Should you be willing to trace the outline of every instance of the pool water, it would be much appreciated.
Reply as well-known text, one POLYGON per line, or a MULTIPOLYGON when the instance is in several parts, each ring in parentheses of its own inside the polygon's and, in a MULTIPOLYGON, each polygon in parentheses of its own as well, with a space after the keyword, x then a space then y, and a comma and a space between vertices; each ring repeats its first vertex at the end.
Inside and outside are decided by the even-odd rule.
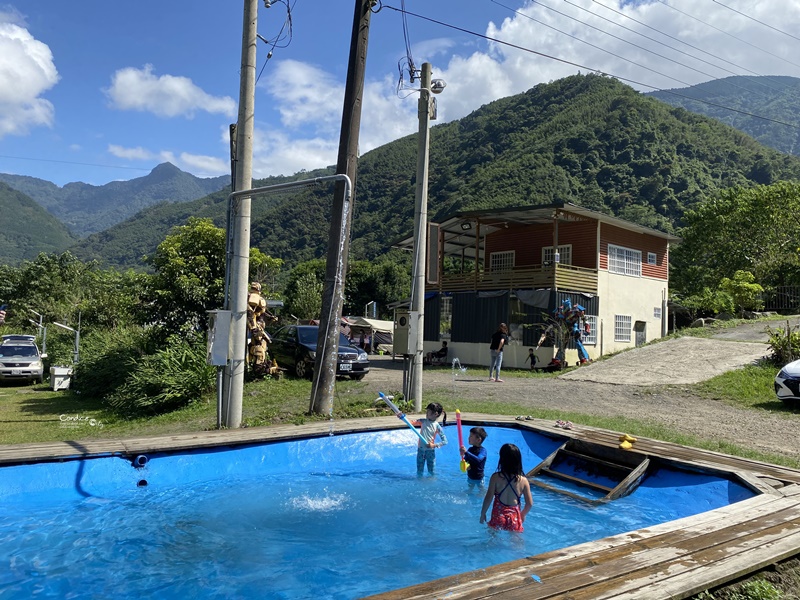
MULTIPOLYGON (((151 455, 143 468, 134 468, 128 459, 113 457, 58 463, 4 467, 0 473, 0 600, 30 598, 319 598, 349 599, 411 585, 692 515, 750 497, 754 493, 733 481, 701 473, 662 468, 647 477, 632 495, 604 505, 594 505, 531 486, 535 502, 522 534, 493 531, 478 523, 483 491, 469 490, 459 466, 455 428, 447 427, 450 444, 437 451, 437 476, 417 478, 415 438, 410 431, 372 432, 227 449, 151 455)), ((548 456, 560 441, 510 428, 489 428, 487 475, 495 469, 499 447, 508 441, 521 447, 526 471, 548 456)))

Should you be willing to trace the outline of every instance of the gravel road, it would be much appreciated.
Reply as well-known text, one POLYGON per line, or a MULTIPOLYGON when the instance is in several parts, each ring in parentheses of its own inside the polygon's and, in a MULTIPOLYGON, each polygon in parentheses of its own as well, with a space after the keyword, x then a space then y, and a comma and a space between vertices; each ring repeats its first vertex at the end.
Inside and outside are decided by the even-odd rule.
MULTIPOLYGON (((470 367, 463 372, 445 368, 424 368, 423 391, 437 391, 458 398, 511 401, 525 406, 604 416, 626 417, 660 424, 685 434, 732 443, 739 446, 800 459, 800 410, 786 412, 770 389, 765 391, 765 407, 757 410, 736 408, 723 402, 699 397, 693 393, 690 385, 754 362, 768 354, 767 334, 763 321, 725 330, 711 338, 682 337, 631 350, 552 378, 533 379, 506 374, 502 383, 489 382, 488 368, 470 367)), ((402 360, 374 356, 371 373, 365 380, 378 391, 402 390, 402 360)), ((777 321, 770 324, 772 328, 785 326, 785 322, 777 321)), ((800 318, 792 316, 792 325, 799 323, 800 318)))

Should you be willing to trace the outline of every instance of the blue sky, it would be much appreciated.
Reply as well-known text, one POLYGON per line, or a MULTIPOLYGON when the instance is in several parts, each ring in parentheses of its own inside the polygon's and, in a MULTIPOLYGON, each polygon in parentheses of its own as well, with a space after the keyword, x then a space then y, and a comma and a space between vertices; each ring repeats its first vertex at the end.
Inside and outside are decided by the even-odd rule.
MULTIPOLYGON (((237 119, 243 2, 212 0, 112 1, 0 0, 0 172, 28 175, 63 184, 77 180, 96 185, 143 176, 165 160, 201 178, 229 173, 228 125, 237 119)), ((625 79, 637 89, 674 88, 732 75, 800 75, 800 39, 791 36, 800 30, 800 0, 502 0, 382 0, 381 9, 372 16, 360 142, 361 153, 416 131, 416 94, 410 90, 398 91, 398 64, 406 53, 400 8, 478 35, 408 15, 408 33, 415 63, 432 62, 434 77, 446 80, 447 88, 438 98, 439 123, 463 117, 487 102, 524 91, 536 85, 592 68, 625 79)), ((267 61, 268 44, 258 44, 254 177, 283 174, 335 164, 354 1, 290 0, 292 36, 284 35, 267 61)), ((273 0, 270 9, 259 4, 259 33, 270 42, 276 40, 287 18, 287 4, 273 0)), ((412 87, 405 72, 404 86, 412 87)))

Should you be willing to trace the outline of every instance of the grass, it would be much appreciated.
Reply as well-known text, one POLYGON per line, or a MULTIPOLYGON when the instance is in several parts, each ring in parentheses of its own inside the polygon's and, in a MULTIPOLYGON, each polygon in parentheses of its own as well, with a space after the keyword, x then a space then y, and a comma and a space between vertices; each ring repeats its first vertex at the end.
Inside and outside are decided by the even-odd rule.
MULTIPOLYGON (((129 417, 105 408, 99 400, 82 397, 70 390, 53 392, 45 384, 20 387, 0 386, 0 442, 7 444, 147 436, 186 433, 216 429, 216 398, 210 394, 191 406, 167 414, 147 417, 129 417)), ((458 407, 464 412, 510 415, 528 414, 545 420, 566 419, 589 426, 619 431, 635 432, 641 436, 800 469, 800 461, 786 456, 761 452, 718 440, 689 436, 647 420, 619 417, 601 417, 552 409, 534 409, 508 401, 493 401, 462 400, 458 407)), ((249 427, 282 424, 300 424, 328 419, 328 415, 309 415, 310 382, 303 380, 284 378, 249 382, 244 386, 242 426, 249 427)), ((694 386, 682 386, 703 397, 728 403, 748 410, 790 414, 794 412, 774 396, 772 384, 776 369, 773 365, 763 364, 729 372, 694 386)), ((336 383, 333 410, 333 418, 365 418, 390 414, 383 406, 376 406, 374 392, 363 382, 341 380, 336 383)), ((452 397, 446 389, 426 390, 426 400, 452 405, 452 397)), ((506 377, 545 378, 556 375, 519 370, 503 372, 506 377)), ((385 390, 398 396, 399 390, 385 390)))

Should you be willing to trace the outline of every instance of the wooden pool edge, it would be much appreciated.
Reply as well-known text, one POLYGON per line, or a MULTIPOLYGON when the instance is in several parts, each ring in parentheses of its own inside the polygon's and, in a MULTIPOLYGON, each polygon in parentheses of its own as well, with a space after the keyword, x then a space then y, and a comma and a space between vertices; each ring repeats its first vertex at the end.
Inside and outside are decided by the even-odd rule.
MULTIPOLYGON (((683 599, 800 554, 800 470, 640 437, 630 451, 703 470, 729 473, 760 494, 750 499, 683 519, 420 584, 372 596, 370 600, 388 600, 420 598, 476 599, 486 598, 600 600, 683 599)), ((315 423, 121 439, 102 439, 32 444, 0 445, 0 465, 61 461, 100 456, 121 456, 216 447, 225 447, 358 432, 404 428, 394 416, 315 423)), ((463 418, 465 424, 511 426, 558 438, 573 438, 617 448, 620 432, 576 425, 571 431, 555 428, 552 422, 538 419, 518 421, 511 417, 471 413, 463 418)))

